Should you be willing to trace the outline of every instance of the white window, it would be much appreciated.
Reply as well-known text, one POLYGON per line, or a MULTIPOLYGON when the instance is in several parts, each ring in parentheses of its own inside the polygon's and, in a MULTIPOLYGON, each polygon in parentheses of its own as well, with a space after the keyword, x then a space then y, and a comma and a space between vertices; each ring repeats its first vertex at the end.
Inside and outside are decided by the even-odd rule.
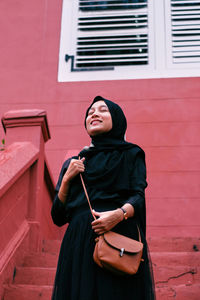
POLYGON ((194 0, 98 0, 63 0, 63 11, 62 16, 58 79, 60 81, 78 81, 146 78, 169 77, 200 76, 200 1, 194 0))

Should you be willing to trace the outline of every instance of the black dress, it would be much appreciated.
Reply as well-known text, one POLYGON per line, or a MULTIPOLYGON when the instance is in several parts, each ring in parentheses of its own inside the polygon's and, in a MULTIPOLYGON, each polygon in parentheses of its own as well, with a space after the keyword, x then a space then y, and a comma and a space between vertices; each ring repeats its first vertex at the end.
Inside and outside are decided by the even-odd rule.
POLYGON ((120 276, 114 275, 107 271, 102 269, 95 264, 93 260, 93 254, 96 236, 91 227, 92 218, 87 201, 82 188, 79 175, 73 181, 67 197, 67 203, 65 207, 59 199, 57 194, 64 174, 69 164, 70 159, 66 161, 63 165, 56 188, 56 194, 52 209, 52 217, 55 224, 59 226, 69 223, 63 239, 60 251, 52 298, 52 300, 136 300, 155 300, 153 278, 149 254, 145 236, 146 225, 145 222, 146 218, 144 190, 147 186, 146 181, 146 171, 143 156, 137 155, 132 172, 132 177, 134 181, 134 192, 131 196, 121 192, 112 193, 108 191, 87 187, 90 198, 93 208, 97 211, 103 211, 115 209, 126 203, 129 203, 134 206, 135 213, 133 217, 119 223, 112 230, 138 240, 138 233, 136 223, 139 226, 144 247, 143 256, 144 262, 141 263, 137 274, 132 276, 120 276))

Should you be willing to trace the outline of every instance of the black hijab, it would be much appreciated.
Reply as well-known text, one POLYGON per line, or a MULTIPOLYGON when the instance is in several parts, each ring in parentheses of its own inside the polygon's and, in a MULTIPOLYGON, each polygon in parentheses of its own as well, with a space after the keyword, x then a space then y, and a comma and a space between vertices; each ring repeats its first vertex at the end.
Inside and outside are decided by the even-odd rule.
POLYGON ((84 177, 87 185, 95 188, 112 192, 124 192, 131 195, 134 190, 133 182, 131 179, 131 171, 134 166, 134 161, 139 152, 144 158, 144 152, 139 146, 125 141, 124 137, 127 127, 127 123, 125 115, 119 105, 100 96, 96 96, 86 112, 85 121, 85 128, 86 126, 86 119, 91 106, 98 101, 104 101, 107 105, 112 118, 112 128, 110 131, 91 137, 92 141, 92 146, 87 149, 83 149, 79 154, 80 157, 86 157, 85 167, 84 177))

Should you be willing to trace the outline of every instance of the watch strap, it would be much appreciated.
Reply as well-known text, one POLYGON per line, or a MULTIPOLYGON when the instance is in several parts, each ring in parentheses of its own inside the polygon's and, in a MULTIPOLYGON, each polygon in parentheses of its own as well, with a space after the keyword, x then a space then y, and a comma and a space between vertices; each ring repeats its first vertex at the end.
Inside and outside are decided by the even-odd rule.
POLYGON ((126 210, 122 207, 119 208, 122 210, 125 221, 126 220, 128 219, 128 214, 126 210))

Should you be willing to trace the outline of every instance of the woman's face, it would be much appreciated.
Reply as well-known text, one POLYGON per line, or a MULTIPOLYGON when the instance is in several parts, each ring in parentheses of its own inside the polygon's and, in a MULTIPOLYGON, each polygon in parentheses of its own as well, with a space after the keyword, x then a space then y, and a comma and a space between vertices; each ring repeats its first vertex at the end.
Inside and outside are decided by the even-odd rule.
POLYGON ((112 128, 112 118, 107 105, 106 105, 104 101, 98 101, 93 104, 88 112, 88 115, 86 119, 86 127, 87 131, 90 136, 94 136, 102 133, 110 131, 112 128))

